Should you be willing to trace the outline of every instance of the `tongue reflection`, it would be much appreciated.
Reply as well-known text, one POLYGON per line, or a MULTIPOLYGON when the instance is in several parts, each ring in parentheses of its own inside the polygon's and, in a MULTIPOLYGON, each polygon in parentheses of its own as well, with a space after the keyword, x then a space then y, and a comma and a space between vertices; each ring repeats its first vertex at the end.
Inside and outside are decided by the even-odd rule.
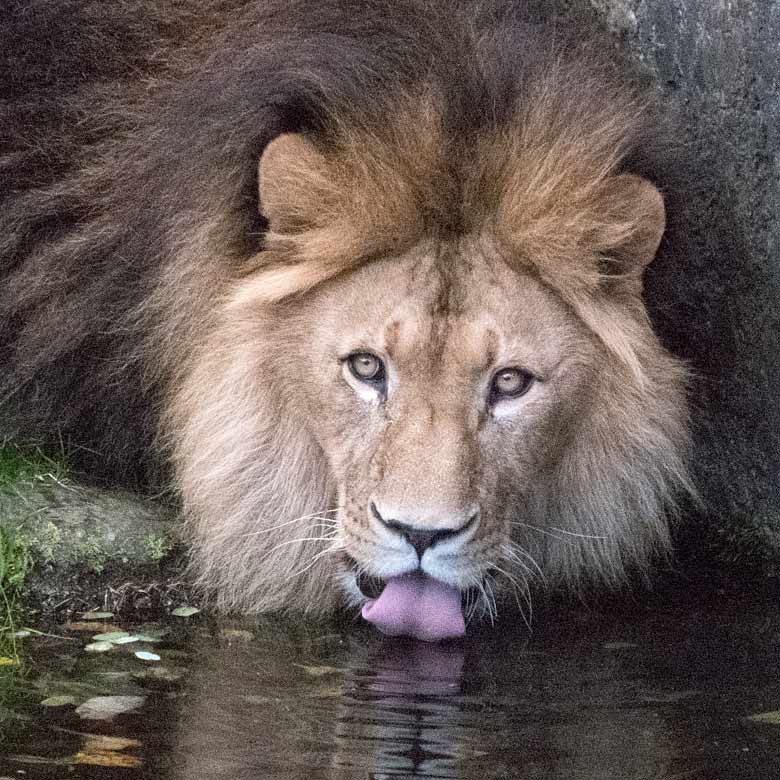
POLYGON ((465 634, 465 623, 461 607, 460 593, 458 589, 427 576, 420 571, 398 577, 390 578, 380 596, 365 603, 362 610, 363 618, 375 625, 382 633, 391 636, 408 636, 424 641, 436 641, 460 637, 465 634))

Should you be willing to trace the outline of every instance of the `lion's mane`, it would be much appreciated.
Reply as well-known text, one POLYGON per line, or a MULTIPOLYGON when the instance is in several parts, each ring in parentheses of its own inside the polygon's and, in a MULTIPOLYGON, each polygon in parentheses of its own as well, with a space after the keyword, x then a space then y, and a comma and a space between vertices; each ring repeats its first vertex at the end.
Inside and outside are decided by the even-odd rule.
POLYGON ((317 552, 303 543, 285 547, 286 529, 258 536, 258 523, 320 511, 331 486, 322 454, 306 434, 306 424, 252 371, 253 322, 243 299, 286 299, 378 255, 402 250, 431 231, 465 232, 494 223, 522 249, 515 261, 558 293, 605 344, 611 357, 611 399, 572 438, 571 448, 533 497, 534 524, 559 528, 544 543, 549 577, 577 584, 585 574, 613 582, 669 543, 665 515, 687 483, 684 370, 650 338, 644 308, 607 292, 625 272, 620 247, 642 237, 643 223, 608 182, 617 171, 648 173, 648 150, 653 149, 651 104, 591 47, 543 30, 509 4, 491 2, 304 0, 162 2, 63 0, 6 3, 0 41, 3 78, 0 112, 0 425, 14 435, 47 432, 79 446, 77 457, 92 473, 142 485, 170 476, 183 494, 203 584, 217 589, 221 606, 249 609, 328 604, 332 594, 319 566, 305 582, 281 580, 317 552), (322 204, 320 221, 283 236, 269 236, 257 195, 257 161, 269 140, 286 131, 304 131, 334 164, 325 177, 290 177, 289 185, 322 204), (592 539, 571 545, 566 533, 592 539))

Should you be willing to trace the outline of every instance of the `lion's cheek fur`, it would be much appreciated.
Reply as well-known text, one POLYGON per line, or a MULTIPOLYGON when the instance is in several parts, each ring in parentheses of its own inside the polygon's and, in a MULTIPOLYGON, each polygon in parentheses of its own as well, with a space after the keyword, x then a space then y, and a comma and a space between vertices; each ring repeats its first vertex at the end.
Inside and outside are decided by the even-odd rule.
POLYGON ((263 342, 252 329, 242 328, 245 336, 237 338, 235 324, 228 319, 219 325, 203 347, 193 355, 190 366, 173 393, 164 423, 168 437, 173 441, 172 457, 183 504, 195 571, 200 583, 214 596, 220 609, 262 612, 281 608, 325 610, 333 606, 335 595, 327 556, 316 557, 328 546, 316 518, 333 502, 334 486, 322 451, 301 423, 301 415, 286 407, 275 382, 269 381, 269 368, 263 342))
POLYGON ((674 515, 679 491, 694 493, 685 469, 689 445, 685 399, 686 373, 681 365, 662 351, 652 336, 638 356, 644 368, 641 381, 623 364, 608 365, 597 386, 597 394, 589 414, 582 418, 554 467, 528 496, 529 517, 532 526, 545 522, 550 532, 534 543, 542 545, 541 561, 550 580, 559 581, 575 589, 586 582, 604 582, 618 586, 630 571, 647 572, 656 555, 669 552, 669 514, 674 515))

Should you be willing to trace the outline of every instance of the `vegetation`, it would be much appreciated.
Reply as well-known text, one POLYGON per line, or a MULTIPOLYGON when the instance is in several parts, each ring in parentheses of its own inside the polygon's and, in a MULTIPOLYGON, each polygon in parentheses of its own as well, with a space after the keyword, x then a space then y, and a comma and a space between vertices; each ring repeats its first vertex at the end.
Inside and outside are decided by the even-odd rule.
POLYGON ((17 601, 20 588, 31 565, 31 560, 28 548, 23 539, 9 529, 0 525, 0 738, 9 727, 13 718, 13 707, 18 695, 18 672, 21 667, 21 660, 17 645, 18 608, 17 601))
MULTIPOLYGON (((18 662, 15 634, 19 592, 26 576, 31 567, 31 556, 28 541, 4 517, 0 516, 0 664, 4 658, 6 664, 18 662)), ((0 491, 12 491, 17 484, 39 480, 61 481, 66 470, 64 458, 57 459, 47 454, 39 444, 21 444, 0 438, 0 491)))
POLYGON ((17 658, 15 633, 16 627, 17 599, 20 588, 31 565, 31 559, 28 547, 25 541, 11 530, 0 526, 0 658, 9 658, 13 660, 17 658))
POLYGON ((50 480, 59 481, 65 476, 66 468, 64 455, 60 452, 57 457, 50 454, 38 443, 27 443, 21 444, 5 439, 0 439, 0 489, 12 487, 15 483, 36 480, 50 480))

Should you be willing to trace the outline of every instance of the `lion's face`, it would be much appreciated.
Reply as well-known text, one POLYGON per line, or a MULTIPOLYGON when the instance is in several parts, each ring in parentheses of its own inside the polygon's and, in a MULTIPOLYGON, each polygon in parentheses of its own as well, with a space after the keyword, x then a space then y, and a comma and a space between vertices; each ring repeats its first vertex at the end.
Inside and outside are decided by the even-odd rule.
MULTIPOLYGON (((500 180, 505 167, 527 172, 533 159, 502 167, 496 162, 520 153, 500 145, 460 185, 438 183, 442 166, 426 163, 436 174, 425 190, 429 198, 448 186, 466 199, 459 230, 445 230, 446 204, 434 213, 421 206, 417 166, 402 179, 383 178, 389 164, 366 161, 365 141, 327 155, 303 137, 285 135, 268 145, 259 164, 260 200, 269 228, 256 267, 248 267, 225 291, 170 403, 167 427, 175 441, 174 468, 189 520, 200 578, 224 608, 257 611, 288 607, 320 611, 345 601, 363 605, 363 616, 389 632, 436 639, 461 633, 473 606, 492 613, 497 594, 514 594, 527 603, 531 579, 577 588, 583 580, 619 583, 629 568, 646 569, 654 553, 669 543, 664 511, 677 488, 688 486, 684 463, 687 441, 683 368, 657 343, 641 301, 641 273, 656 251, 665 224, 662 197, 650 183, 628 173, 600 177, 586 186, 560 176, 547 191, 525 185, 525 178, 500 180), (491 212, 476 206, 491 199, 487 183, 499 179, 491 212)), ((430 150, 419 148, 412 157, 415 167, 430 150)))
POLYGON ((589 401, 597 350, 594 339, 558 299, 534 279, 511 270, 488 239, 469 238, 449 244, 423 243, 403 257, 376 262, 331 282, 315 293, 285 331, 298 332, 288 394, 297 394, 305 409, 304 415, 332 471, 337 509, 335 535, 352 572, 341 579, 357 598, 355 573, 384 580, 418 569, 463 591, 481 587, 485 576, 504 572, 510 581, 519 566, 534 567, 511 542, 513 524, 522 524, 524 499, 558 458, 572 419, 589 401))

